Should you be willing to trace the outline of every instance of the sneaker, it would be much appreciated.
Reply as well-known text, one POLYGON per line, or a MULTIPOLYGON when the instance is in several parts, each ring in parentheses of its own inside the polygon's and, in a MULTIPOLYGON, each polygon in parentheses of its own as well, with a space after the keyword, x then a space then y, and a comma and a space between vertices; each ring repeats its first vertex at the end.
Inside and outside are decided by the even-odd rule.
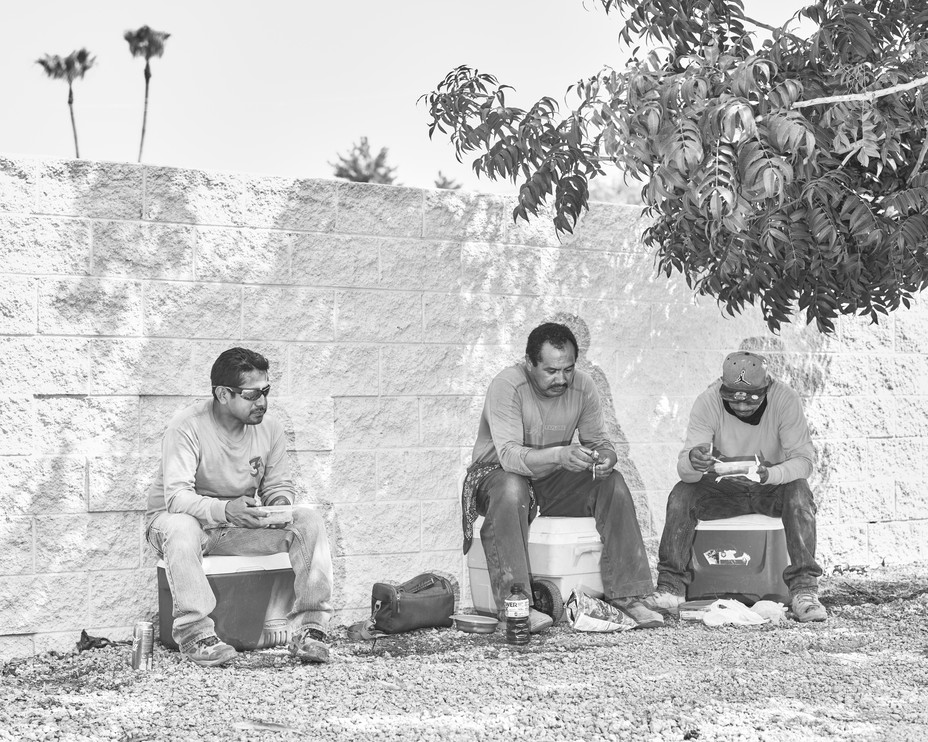
POLYGON ((289 653, 303 662, 309 662, 324 663, 329 662, 330 657, 326 634, 315 628, 304 628, 295 632, 289 643, 288 648, 289 653))
POLYGON ((827 618, 827 614, 826 610, 819 600, 816 593, 811 591, 802 591, 793 596, 791 602, 791 609, 794 616, 799 622, 825 621, 827 618))
POLYGON ((609 604, 619 609, 633 619, 637 624, 635 628, 655 628, 663 625, 664 621, 663 616, 658 612, 649 608, 640 597, 629 597, 615 598, 608 601, 609 604))
POLYGON ((236 650, 231 646, 222 642, 217 636, 213 635, 198 640, 190 650, 182 650, 182 655, 199 666, 210 667, 225 664, 237 656, 236 650))
POLYGON ((667 591, 663 591, 659 590, 645 597, 642 601, 647 608, 665 615, 679 616, 679 607, 685 600, 685 598, 667 591))

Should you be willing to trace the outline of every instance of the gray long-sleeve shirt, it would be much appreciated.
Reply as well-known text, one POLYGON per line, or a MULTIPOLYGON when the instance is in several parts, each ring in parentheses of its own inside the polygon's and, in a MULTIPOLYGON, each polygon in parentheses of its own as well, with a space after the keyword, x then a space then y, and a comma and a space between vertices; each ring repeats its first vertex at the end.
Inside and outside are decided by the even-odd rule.
POLYGON ((225 506, 228 501, 244 495, 261 497, 262 501, 269 502, 280 494, 286 494, 293 503, 294 493, 286 450, 285 432, 279 420, 268 412, 260 424, 245 426, 241 439, 233 440, 215 423, 212 414, 213 400, 209 399, 195 403, 179 411, 169 422, 162 441, 162 463, 148 492, 148 518, 159 512, 187 513, 197 518, 203 526, 226 525, 225 506))
POLYGON ((561 396, 545 397, 537 392, 523 363, 505 369, 495 377, 488 388, 472 457, 473 463, 499 463, 505 471, 532 477, 532 473, 525 463, 525 456, 532 449, 569 445, 576 430, 581 444, 595 450, 608 449, 614 451, 613 444, 608 440, 600 397, 592 378, 584 372, 577 370, 569 387, 561 396))

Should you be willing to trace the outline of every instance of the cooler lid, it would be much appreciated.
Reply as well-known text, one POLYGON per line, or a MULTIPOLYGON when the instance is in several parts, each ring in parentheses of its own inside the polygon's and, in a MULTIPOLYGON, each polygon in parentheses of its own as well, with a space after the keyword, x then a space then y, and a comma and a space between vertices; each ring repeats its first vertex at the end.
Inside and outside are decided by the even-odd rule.
POLYGON ((783 529, 782 519, 759 514, 747 514, 723 519, 699 521, 695 530, 736 530, 740 531, 749 530, 758 530, 767 531, 783 529))
MULTIPOLYGON (((288 553, 283 552, 269 555, 242 555, 224 556, 216 555, 203 557, 203 566, 205 574, 209 575, 226 574, 241 572, 284 570, 290 569, 291 565, 288 553)), ((163 569, 166 565, 163 560, 159 560, 156 566, 163 569)))

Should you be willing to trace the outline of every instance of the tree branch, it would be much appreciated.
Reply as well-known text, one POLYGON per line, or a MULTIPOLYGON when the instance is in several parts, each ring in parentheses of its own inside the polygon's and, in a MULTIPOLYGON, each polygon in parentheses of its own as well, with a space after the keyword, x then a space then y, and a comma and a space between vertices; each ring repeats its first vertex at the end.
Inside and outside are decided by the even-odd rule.
POLYGON ((827 103, 871 100, 889 95, 895 93, 923 86, 928 84, 928 76, 926 76, 912 81, 876 91, 871 91, 855 94, 851 94, 827 97, 795 102, 791 107, 795 109, 807 107, 827 103))

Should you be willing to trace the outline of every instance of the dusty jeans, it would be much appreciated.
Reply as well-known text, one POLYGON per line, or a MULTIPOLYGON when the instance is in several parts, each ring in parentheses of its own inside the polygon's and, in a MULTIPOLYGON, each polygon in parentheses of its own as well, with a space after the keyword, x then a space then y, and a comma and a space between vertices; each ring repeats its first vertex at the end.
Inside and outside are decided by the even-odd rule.
MULTIPOLYGON (((653 583, 633 501, 622 476, 614 471, 604 478, 593 479, 590 472, 572 472, 561 470, 541 480, 532 480, 541 515, 548 516, 594 517, 603 545, 600 568, 606 599, 651 593, 653 583)), ((529 524, 536 514, 529 511, 529 494, 526 477, 499 469, 486 476, 476 490, 477 510, 485 518, 480 534, 487 561, 489 577, 497 607, 503 605, 513 583, 522 583, 530 593, 530 567, 528 553, 529 524)))
POLYGON ((322 517, 316 510, 296 507, 293 522, 281 529, 225 527, 205 529, 191 515, 163 512, 153 517, 147 532, 148 542, 166 562, 166 575, 173 598, 173 637, 183 652, 191 649, 196 642, 215 633, 214 621, 208 616, 216 607, 215 597, 202 567, 202 555, 262 555, 287 552, 294 572, 294 603, 288 617, 293 628, 308 626, 325 632, 331 617, 332 563, 328 541, 322 517))
POLYGON ((689 566, 697 521, 718 519, 755 513, 782 518, 790 564, 782 574, 791 595, 804 589, 815 589, 823 570, 815 560, 816 537, 815 506, 811 490, 805 478, 774 486, 727 480, 717 482, 711 477, 705 477, 697 483, 679 482, 669 494, 666 519, 659 549, 658 589, 683 596, 692 578, 689 566))

